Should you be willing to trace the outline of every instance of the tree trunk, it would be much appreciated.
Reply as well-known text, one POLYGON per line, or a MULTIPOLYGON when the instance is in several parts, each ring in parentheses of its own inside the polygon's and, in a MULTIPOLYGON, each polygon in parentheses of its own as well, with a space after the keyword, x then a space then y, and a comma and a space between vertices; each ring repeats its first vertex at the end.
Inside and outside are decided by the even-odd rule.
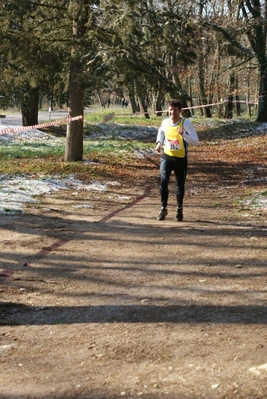
MULTIPOLYGON (((187 108, 187 103, 188 95, 185 94, 179 77, 177 72, 177 68, 176 67, 178 63, 176 54, 173 54, 170 58, 170 65, 172 66, 171 70, 171 74, 172 80, 177 90, 175 89, 170 93, 172 97, 181 101, 182 105, 183 108, 187 108), (179 93, 177 96, 177 92, 179 93)), ((185 112, 187 113, 187 109, 185 112)))
MULTIPOLYGON (((85 34, 87 29, 86 24, 88 20, 88 8, 85 0, 83 1, 76 0, 74 5, 75 13, 73 17, 73 39, 71 53, 71 58, 69 80, 69 90, 68 113, 69 117, 83 116, 84 112, 84 85, 81 78, 83 75, 82 61, 83 50, 81 47, 80 43, 85 34)), ((81 161, 83 156, 83 119, 79 119, 81 120, 69 121, 67 125, 66 144, 64 161, 81 161)))
MULTIPOLYGON (((84 108, 84 90, 82 86, 77 83, 77 79, 78 80, 81 73, 80 62, 74 59, 71 63, 70 72, 69 98, 69 102, 68 113, 69 117, 73 117, 81 115, 83 116, 84 108)), ((67 127, 66 141, 65 156, 65 161, 78 161, 82 160, 83 154, 83 119, 77 120, 68 122, 67 127)))
MULTIPOLYGON (((201 114, 204 115, 209 118, 212 117, 211 113, 210 108, 206 106, 208 103, 207 96, 205 88, 205 70, 207 63, 206 61, 207 57, 207 43, 205 42, 204 35, 201 28, 199 33, 200 37, 199 44, 198 61, 197 59, 198 71, 199 90, 200 100, 200 104, 204 106, 202 109, 201 110, 201 114)), ((203 19, 203 13, 205 5, 205 1, 203 0, 199 0, 198 5, 198 14, 201 20, 203 19)))
POLYGON ((234 72, 233 71, 230 75, 230 86, 229 91, 233 94, 235 102, 235 108, 237 117, 238 116, 240 116, 241 112, 240 102, 240 98, 238 94, 238 78, 236 73, 234 72))
POLYGON ((147 88, 144 82, 142 82, 140 83, 137 79, 136 81, 136 88, 138 100, 140 108, 140 111, 143 112, 146 119, 150 119, 149 113, 148 113, 147 94, 147 88))
POLYGON ((22 123, 23 126, 30 126, 37 125, 38 123, 38 117, 39 95, 39 91, 38 87, 33 89, 29 89, 25 95, 21 105, 22 123))
POLYGON ((227 101, 225 105, 225 111, 224 118, 227 119, 232 119, 233 117, 233 107, 234 109, 233 100, 233 96, 231 95, 229 95, 227 101))
POLYGON ((138 97, 139 102, 140 106, 141 112, 143 112, 146 119, 150 119, 150 117, 148 111, 148 107, 146 102, 146 98, 141 94, 139 94, 138 97))
POLYGON ((209 118, 212 116, 211 113, 210 109, 211 108, 204 106, 208 104, 207 97, 205 90, 205 79, 204 64, 204 60, 205 58, 203 52, 205 50, 201 50, 201 52, 198 57, 198 75, 199 83, 200 97, 201 105, 204 105, 203 110, 204 115, 209 118))
POLYGON ((132 78, 129 76, 127 87, 130 103, 130 105, 132 109, 132 113, 134 114, 140 112, 140 108, 138 104, 136 103, 135 96, 134 82, 132 78))
POLYGON ((96 91, 96 95, 98 99, 99 103, 101 107, 101 108, 105 108, 105 103, 102 98, 99 92, 100 91, 96 91))
POLYGON ((161 117, 162 115, 162 104, 164 97, 164 95, 162 91, 160 90, 159 89, 155 95, 154 103, 155 105, 155 110, 156 116, 161 117))
POLYGON ((239 116, 241 115, 241 108, 240 99, 239 95, 236 95, 235 98, 235 103, 236 115, 239 116))
POLYGON ((266 65, 267 61, 266 57, 264 57, 264 62, 262 61, 259 69, 260 77, 259 99, 258 106, 258 111, 257 122, 266 122, 267 120, 267 69, 266 65))

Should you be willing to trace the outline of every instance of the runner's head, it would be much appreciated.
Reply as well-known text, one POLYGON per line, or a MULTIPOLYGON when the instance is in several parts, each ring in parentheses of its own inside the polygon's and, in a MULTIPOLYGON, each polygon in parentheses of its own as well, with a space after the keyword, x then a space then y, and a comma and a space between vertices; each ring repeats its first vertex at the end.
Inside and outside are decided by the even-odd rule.
POLYGON ((181 112, 182 108, 182 103, 179 101, 175 99, 171 99, 173 100, 169 100, 168 103, 168 107, 172 106, 173 107, 177 107, 181 112))
POLYGON ((177 123, 180 119, 180 114, 182 109, 182 105, 180 101, 176 100, 170 100, 168 103, 168 110, 169 116, 173 123, 177 123))

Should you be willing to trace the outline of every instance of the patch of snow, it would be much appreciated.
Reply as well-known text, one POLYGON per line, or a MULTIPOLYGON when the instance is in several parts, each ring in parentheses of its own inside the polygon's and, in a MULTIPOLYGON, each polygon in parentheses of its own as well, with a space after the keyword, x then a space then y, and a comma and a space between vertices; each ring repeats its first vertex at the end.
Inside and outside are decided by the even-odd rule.
MULTIPOLYGON (((23 213, 24 206, 28 203, 38 203, 38 196, 60 190, 84 190, 92 192, 104 192, 108 185, 116 186, 121 184, 117 182, 110 182, 104 183, 98 182, 87 184, 80 181, 73 176, 63 179, 59 177, 47 178, 28 176, 16 176, 12 177, 5 175, 0 175, 0 214, 23 213)), ((32 144, 36 143, 54 145, 62 142, 62 138, 58 138, 38 130, 34 130, 1 134, 1 130, 18 126, 0 126, 0 145, 18 145, 27 143, 32 144)), ((87 139, 95 138, 102 139, 131 137, 133 140, 138 139, 148 139, 155 140, 157 129, 151 126, 147 127, 137 126, 133 129, 128 126, 114 124, 110 132, 106 132, 106 127, 99 132, 92 133, 87 139)), ((266 209, 267 205, 267 199, 266 192, 254 193, 253 197, 241 202, 247 206, 266 209)), ((154 150, 140 150, 134 149, 134 155, 141 158, 147 155, 154 150)), ((267 127, 266 123, 254 128, 255 131, 265 134, 267 127)), ((209 123, 217 126, 226 122, 211 122, 209 123)), ((120 201, 129 198, 117 196, 120 201)), ((84 163, 94 163, 85 159, 84 163)), ((204 124, 207 125, 207 120, 204 124)))
POLYGON ((80 209, 84 208, 89 209, 93 209, 94 207, 94 206, 86 204, 81 204, 79 205, 73 205, 72 207, 76 209, 80 209))
POLYGON ((110 182, 104 183, 96 182, 89 184, 85 184, 73 176, 63 179, 59 177, 49 178, 38 178, 27 176, 19 176, 9 177, 5 175, 0 175, 0 214, 6 214, 23 213, 24 206, 28 203, 37 203, 39 202, 36 196, 54 192, 61 190, 70 190, 70 189, 102 192, 106 190, 108 185, 120 185, 116 182, 110 182))
POLYGON ((252 196, 246 200, 240 201, 240 203, 243 207, 248 208, 261 209, 266 210, 267 208, 267 191, 260 191, 258 192, 254 192, 252 196))
MULTIPOLYGON (((30 143, 41 143, 48 142, 48 140, 51 145, 51 142, 61 142, 62 140, 46 133, 36 129, 28 131, 16 132, 4 134, 1 134, 1 130, 7 129, 9 128, 13 128, 16 126, 6 126, 0 125, 0 144, 3 145, 15 145, 25 143, 25 142, 30 143)), ((15 127, 18 128, 18 126, 15 127)))

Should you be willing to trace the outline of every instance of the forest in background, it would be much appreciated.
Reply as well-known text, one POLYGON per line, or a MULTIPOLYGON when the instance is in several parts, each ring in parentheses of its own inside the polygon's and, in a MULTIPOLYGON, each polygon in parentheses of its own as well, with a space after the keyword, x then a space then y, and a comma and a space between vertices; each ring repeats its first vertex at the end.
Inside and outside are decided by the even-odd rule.
MULTIPOLYGON (((129 0, 115 2, 111 1, 67 0, 38 0, 16 0, 6 1, 0 0, 1 11, 0 44, 1 63, 0 70, 1 83, 0 90, 0 108, 17 107, 21 108, 23 126, 38 124, 38 111, 45 100, 52 107, 68 107, 70 117, 82 115, 85 106, 90 104, 95 97, 103 107, 111 100, 126 98, 133 113, 143 113, 149 119, 149 110, 160 115, 168 98, 178 98, 185 108, 199 106, 203 117, 213 117, 212 109, 208 104, 217 104, 217 117, 232 118, 234 113, 239 117, 243 111, 248 116, 254 115, 258 122, 267 122, 267 106, 266 3, 257 0, 237 1, 171 0, 163 1, 147 0, 135 1, 129 0)), ((65 161, 82 160, 83 148, 83 119, 68 122, 67 128, 65 161)))

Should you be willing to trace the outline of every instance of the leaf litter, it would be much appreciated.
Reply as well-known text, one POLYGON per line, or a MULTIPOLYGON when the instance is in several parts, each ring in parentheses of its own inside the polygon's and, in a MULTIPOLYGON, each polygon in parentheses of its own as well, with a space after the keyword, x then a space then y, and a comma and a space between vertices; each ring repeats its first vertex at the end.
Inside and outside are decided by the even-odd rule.
MULTIPOLYGON (((137 233, 132 225, 127 226, 128 240, 116 234, 127 231, 119 223, 109 226, 91 224, 91 230, 75 241, 75 245, 58 250, 51 243, 54 237, 44 235, 40 244, 35 243, 32 235, 20 235, 21 242, 16 242, 14 255, 3 247, 4 262, 17 270, 15 277, 2 295, 7 304, 4 310, 3 358, 2 365, 7 371, 2 391, 17 396, 22 392, 30 397, 75 397, 79 396, 102 397, 167 397, 171 399, 179 397, 220 398, 256 398, 266 396, 266 345, 264 337, 265 310, 264 267, 264 247, 261 230, 255 235, 257 225, 219 223, 217 227, 205 223, 207 211, 211 211, 211 221, 218 220, 211 208, 206 210, 203 218, 180 230, 180 241, 172 228, 153 229, 153 223, 148 229, 139 217, 137 233), (40 248, 51 249, 50 256, 44 259, 32 256, 40 248), (172 248, 166 260, 167 247, 163 239, 168 236, 172 248), (258 238, 255 249, 247 237, 253 231, 253 239, 258 238), (19 365, 20 371, 15 385, 13 379, 19 365), (33 384, 32 380, 38 380, 38 388, 33 384), (14 343, 14 348, 6 347, 14 343), (55 354, 51 360, 51 351, 55 354)), ((195 175, 207 180, 208 197, 204 204, 210 205, 211 198, 218 198, 218 191, 225 196, 234 192, 233 188, 242 186, 240 172, 243 154, 239 162, 229 158, 232 143, 214 148, 209 152, 203 139, 202 144, 191 152, 196 161, 195 175), (233 175, 225 170, 229 162, 236 171, 238 178, 234 183, 233 175), (218 162, 221 170, 218 175, 209 172, 218 162), (231 184, 225 185, 225 175, 231 184)), ((26 180, 46 183, 51 190, 66 188, 87 189, 74 175, 67 179, 30 176, 13 176, 26 178, 15 186, 27 191, 26 180)), ((53 227, 67 228, 77 238, 77 224, 64 226, 63 221, 53 220, 53 227)), ((256 157, 247 177, 247 182, 255 180, 255 168, 265 164, 256 157)), ((51 229, 51 221, 45 220, 41 227, 51 229)), ((205 181, 195 179, 202 191, 205 181)), ((144 170, 146 181, 150 177, 147 169, 144 170)), ((57 239, 67 236, 65 229, 57 239)), ((105 184, 96 185, 101 190, 105 190, 105 184)), ((8 180, 9 176, 3 176, 3 182, 8 180)), ((247 160, 252 155, 248 149, 247 160)), ((263 182, 255 188, 263 187, 263 182)))
MULTIPOLYGON (((75 190, 98 191, 105 191, 109 185, 115 185, 120 183, 114 182, 94 182, 90 184, 85 184, 73 175, 63 178, 59 176, 54 176, 52 177, 23 175, 9 176, 3 173, 0 177, 0 214, 17 214, 23 213, 23 208, 30 203, 39 203, 38 196, 55 192, 61 190, 75 190)), ((0 145, 15 145, 27 143, 35 144, 37 143, 44 144, 46 141, 53 145, 57 145, 62 143, 62 139, 53 136, 38 130, 32 130, 30 131, 17 132, 10 134, 0 135, 0 145)))
MULTIPOLYGON (((18 175, 14 176, 0 175, 0 214, 23 213, 23 209, 26 204, 39 202, 37 197, 46 194, 55 192, 61 190, 75 190, 105 191, 108 184, 120 184, 116 182, 102 183, 104 182, 95 182, 89 185, 84 183, 73 175, 66 178, 55 176, 48 178, 44 176, 34 176, 18 175)), ((11 134, 0 135, 0 146, 47 144, 57 146, 62 144, 62 139, 36 129, 35 130, 9 133, 11 134)), ((149 139, 153 141, 153 137, 157 135, 155 127, 144 127, 136 126, 127 128, 123 125, 115 125, 111 127, 105 126, 105 130, 111 129, 111 133, 103 135, 102 129, 90 135, 90 138, 105 140, 116 137, 119 138, 125 138, 129 137, 134 140, 149 139)), ((247 151, 249 157, 252 155, 250 151, 251 143, 251 136, 256 140, 261 136, 266 135, 266 124, 262 124, 253 128, 249 125, 232 133, 232 139, 236 141, 244 139, 242 152, 247 151)), ((250 207, 267 210, 267 194, 266 190, 253 191, 249 198, 239 202, 241 208, 250 207)), ((151 154, 154 150, 135 150, 133 154, 137 157, 145 157, 147 153, 151 154)), ((212 137, 210 133, 207 136, 208 140, 204 140, 208 145, 217 143, 217 137, 212 137)), ((217 152, 216 156, 220 158, 222 155, 217 152)), ((267 181, 266 175, 261 181, 267 181)), ((233 121, 227 121, 228 124, 233 124, 233 121)), ((258 166, 259 170, 265 166, 258 166)), ((229 136, 229 132, 226 132, 226 136, 229 136)), ((237 160, 238 154, 234 154, 237 160)), ((88 159, 83 162, 88 163, 88 159)), ((240 141, 237 146, 241 145, 240 141)), ((241 147, 237 150, 241 151, 241 147)))

